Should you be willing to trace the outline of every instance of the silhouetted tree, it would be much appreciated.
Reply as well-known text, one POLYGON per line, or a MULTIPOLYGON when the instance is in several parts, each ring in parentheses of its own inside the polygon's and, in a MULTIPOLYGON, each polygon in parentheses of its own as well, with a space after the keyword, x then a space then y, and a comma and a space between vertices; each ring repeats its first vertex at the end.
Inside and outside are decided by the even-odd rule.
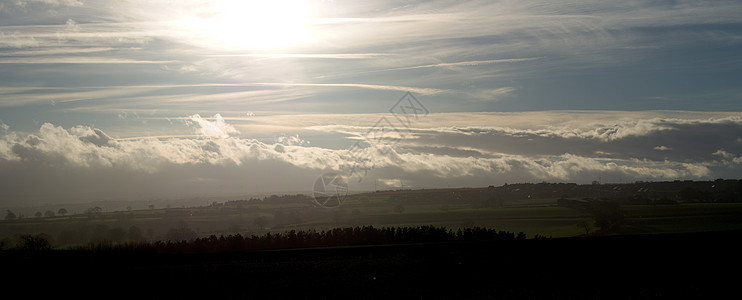
POLYGON ((0 239, 0 250, 5 250, 11 243, 10 239, 8 238, 2 238, 4 239, 0 239))
POLYGON ((588 233, 589 235, 590 227, 589 222, 585 221, 582 221, 577 224, 578 227, 584 228, 586 236, 588 233))
POLYGON ((150 204, 148 207, 152 210, 154 210, 155 206, 154 204, 150 204))
MULTIPOLYGON (((196 253, 280 249, 303 247, 330 247, 344 245, 374 245, 389 244, 482 241, 510 241, 526 239, 526 235, 521 232, 516 235, 512 232, 476 227, 459 229, 456 233, 443 227, 428 226, 376 228, 372 226, 337 228, 319 232, 314 230, 304 231, 291 230, 283 233, 267 233, 261 236, 254 236, 244 237, 239 234, 218 237, 214 235, 208 237, 198 238, 194 232, 182 223, 176 228, 171 228, 165 237, 167 241, 158 241, 151 243, 138 243, 134 245, 119 245, 102 240, 94 249, 115 249, 119 247, 134 250, 154 251, 164 253, 196 253)), ((537 235, 533 239, 542 239, 546 237, 537 235)))
POLYGON ((102 208, 101 208, 97 206, 95 207, 91 207, 85 210, 84 213, 90 218, 92 218, 98 216, 102 213, 102 208))
POLYGON ((44 213, 45 217, 54 217, 55 215, 55 213, 53 211, 49 210, 48 210, 44 213))
POLYGON ((57 213, 63 216, 64 216, 69 212, 64 208, 60 208, 57 213))
POLYGON ((8 209, 6 212, 5 220, 15 220, 17 218, 16 214, 12 212, 12 211, 8 209))
POLYGON ((49 236, 45 234, 41 234, 35 235, 28 234, 19 236, 19 243, 17 249, 25 251, 36 251, 49 250, 52 248, 49 240, 49 236))
POLYGON ((33 215, 38 218, 39 218, 43 216, 43 214, 39 211, 38 211, 33 215))

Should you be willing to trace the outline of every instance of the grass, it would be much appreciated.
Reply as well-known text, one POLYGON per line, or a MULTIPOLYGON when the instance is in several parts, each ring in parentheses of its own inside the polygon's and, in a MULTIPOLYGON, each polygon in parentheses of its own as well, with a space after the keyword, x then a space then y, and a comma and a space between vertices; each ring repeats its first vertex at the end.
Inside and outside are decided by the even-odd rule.
POLYGON ((714 231, 742 229, 742 204, 736 203, 690 203, 686 204, 659 206, 626 206, 621 209, 626 214, 626 223, 619 229, 618 234, 668 233, 714 231))
MULTIPOLYGON (((503 207, 487 208, 472 208, 471 204, 464 201, 440 203, 421 202, 417 203, 394 200, 393 193, 352 197, 341 207, 333 209, 314 208, 302 203, 250 205, 252 210, 223 207, 204 207, 143 210, 104 213, 95 218, 80 215, 44 218, 26 218, 22 220, 0 222, 0 239, 14 236, 19 233, 47 233, 54 237, 58 236, 62 230, 89 230, 98 226, 127 229, 131 226, 135 226, 148 233, 147 238, 161 238, 171 227, 188 226, 202 236, 238 233, 244 234, 262 234, 269 231, 282 232, 293 229, 300 230, 314 229, 321 230, 336 227, 355 226, 396 227, 428 225, 443 226, 453 230, 463 227, 478 226, 513 232, 523 232, 528 236, 572 237, 585 234, 585 228, 578 225, 587 222, 593 234, 597 229, 593 225, 592 217, 587 211, 557 206, 556 199, 528 199, 506 202, 503 207), (259 216, 269 221, 265 228, 260 228, 253 222, 259 216), (404 207, 400 212, 398 205, 404 207)), ((675 233, 742 229, 742 203, 690 203, 675 205, 625 205, 620 208, 626 219, 614 234, 634 234, 675 233)))

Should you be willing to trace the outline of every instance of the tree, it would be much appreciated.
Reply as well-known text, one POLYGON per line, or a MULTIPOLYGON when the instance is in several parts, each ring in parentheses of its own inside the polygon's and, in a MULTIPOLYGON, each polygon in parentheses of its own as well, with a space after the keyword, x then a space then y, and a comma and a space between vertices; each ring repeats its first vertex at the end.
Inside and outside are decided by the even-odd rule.
POLYGON ((586 236, 588 233, 589 235, 590 227, 589 222, 585 221, 580 221, 582 222, 577 223, 577 227, 579 227, 584 228, 586 236))
POLYGON ((148 207, 152 210, 154 210, 155 206, 154 204, 150 204, 148 207))
POLYGON ((4 250, 8 248, 5 247, 8 247, 10 244, 11 243, 9 238, 2 238, 4 239, 0 239, 0 250, 4 250))
POLYGON ((91 207, 87 209, 86 209, 84 213, 90 218, 92 218, 98 216, 102 213, 102 208, 101 208, 97 206, 95 207, 91 207))
POLYGON ((5 220, 15 220, 17 217, 15 213, 14 213, 10 210, 6 210, 7 214, 6 212, 5 220))
POLYGON ((39 211, 38 211, 33 215, 38 218, 39 218, 43 216, 43 214, 39 211))
POLYGON ((64 216, 69 212, 64 208, 60 208, 57 213, 63 216, 64 216))
POLYGON ((35 235, 25 234, 27 235, 20 235, 19 240, 18 249, 26 251, 36 251, 49 250, 52 248, 49 240, 49 236, 45 234, 41 234, 35 235))
POLYGON ((49 210, 48 210, 44 213, 45 217, 54 217, 55 215, 55 213, 53 211, 49 210))

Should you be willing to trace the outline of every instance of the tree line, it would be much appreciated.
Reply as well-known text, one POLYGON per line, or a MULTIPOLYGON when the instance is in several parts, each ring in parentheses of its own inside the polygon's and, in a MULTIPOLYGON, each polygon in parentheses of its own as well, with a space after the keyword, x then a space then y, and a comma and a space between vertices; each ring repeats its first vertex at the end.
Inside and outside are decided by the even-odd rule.
MULTIPOLYGON (((281 233, 267 233, 263 235, 256 235, 244 236, 240 234, 203 237, 199 238, 175 240, 162 240, 154 242, 136 243, 125 244, 112 247, 112 250, 136 250, 163 253, 212 253, 303 248, 367 245, 377 245, 423 243, 456 242, 525 240, 527 236, 522 232, 516 234, 511 232, 479 227, 462 228, 455 231, 443 227, 429 226, 407 227, 386 227, 378 228, 371 226, 335 228, 327 230, 292 230, 281 233)), ((537 235, 533 239, 540 239, 545 237, 537 235)))
MULTIPOLYGON (((134 242, 115 243, 105 240, 74 247, 69 250, 98 251, 133 251, 159 253, 214 253, 324 247, 424 243, 525 240, 527 236, 522 232, 516 234, 512 232, 480 227, 461 228, 455 231, 443 227, 429 226, 407 227, 383 227, 364 226, 356 227, 335 228, 327 230, 292 230, 281 233, 268 233, 261 235, 244 236, 240 234, 202 237, 176 234, 166 236, 166 240, 148 241, 142 240, 134 242)), ((33 236, 24 236, 16 247, 5 247, 5 249, 30 250, 49 250, 48 236, 42 234, 33 236)), ((536 235, 533 239, 543 239, 543 236, 536 235)), ((178 228, 173 231, 184 230, 184 228, 178 228)))
MULTIPOLYGON (((43 213, 39 211, 34 214, 35 217, 39 218, 43 216, 44 217, 54 217, 58 214, 62 216, 64 216, 69 212, 64 208, 60 208, 56 213, 52 210, 48 210, 43 213)), ((14 220, 19 219, 19 220, 24 218, 24 215, 21 213, 17 214, 12 211, 8 209, 7 208, 6 213, 6 214, 4 218, 6 220, 14 220)))

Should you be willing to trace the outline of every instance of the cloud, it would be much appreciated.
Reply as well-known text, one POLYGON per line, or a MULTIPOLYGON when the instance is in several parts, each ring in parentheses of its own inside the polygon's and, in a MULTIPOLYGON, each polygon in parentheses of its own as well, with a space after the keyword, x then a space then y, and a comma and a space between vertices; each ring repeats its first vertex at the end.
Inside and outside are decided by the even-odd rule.
POLYGON ((362 59, 371 58, 390 55, 389 54, 379 53, 333 53, 315 54, 293 53, 252 53, 248 54, 226 54, 210 55, 217 57, 248 57, 271 58, 311 58, 334 59, 362 59))
MULTIPOLYGON (((468 114, 470 124, 484 123, 486 118, 491 123, 501 123, 503 126, 468 126, 462 121, 463 126, 439 127, 434 125, 458 122, 451 114, 431 115, 407 130, 404 137, 396 146, 423 151, 427 149, 450 149, 441 153, 477 153, 482 156, 510 155, 539 156, 558 156, 566 153, 579 156, 626 161, 635 159, 655 161, 671 161, 701 163, 712 161, 717 158, 711 154, 720 147, 742 151, 737 132, 742 132, 742 120, 737 116, 720 116, 714 119, 704 116, 699 119, 687 118, 662 118, 654 116, 644 119, 633 119, 628 117, 631 113, 609 117, 599 112, 574 112, 571 119, 567 118, 559 122, 553 120, 562 112, 515 113, 510 115, 493 114, 468 114), (504 118, 500 122, 495 119, 500 116, 504 118)), ((331 125, 308 127, 313 130, 338 133, 357 139, 362 139, 365 132, 371 130, 371 124, 363 126, 331 125)))
POLYGON ((712 155, 720 157, 722 165, 731 166, 738 165, 742 165, 742 156, 736 156, 735 154, 728 152, 723 149, 720 149, 713 153, 712 154, 712 155))
POLYGON ((139 60, 121 58, 99 57, 36 57, 34 58, 21 57, 17 58, 6 58, 0 59, 0 64, 164 64, 176 62, 176 61, 139 60))
POLYGON ((21 6, 25 6, 29 3, 41 3, 53 6, 82 6, 83 2, 82 1, 74 0, 18 0, 20 1, 15 1, 15 5, 21 6))
POLYGON ((250 84, 262 86, 284 86, 307 87, 328 87, 335 88, 333 87, 346 88, 357 88, 379 90, 387 90, 418 93, 424 95, 433 95, 447 92, 446 90, 434 88, 424 88, 407 86, 387 85, 356 83, 289 83, 276 82, 272 83, 250 83, 250 84))
POLYGON ((190 120, 194 122, 198 126, 197 131, 202 135, 206 137, 219 137, 223 138, 228 136, 233 133, 240 134, 233 126, 225 122, 224 118, 219 114, 217 114, 213 117, 214 121, 210 121, 202 118, 197 114, 190 116, 190 120))
POLYGON ((493 64, 532 61, 540 59, 538 56, 533 58, 522 58, 500 59, 489 60, 469 61, 464 61, 448 63, 443 63, 431 64, 415 66, 407 67, 403 67, 385 70, 385 71, 402 70, 407 70, 425 68, 447 68, 460 67, 469 66, 467 67, 493 64))
POLYGON ((20 56, 24 57, 31 56, 54 55, 67 54, 87 54, 101 52, 106 52, 110 51, 115 50, 115 48, 109 47, 93 47, 89 48, 55 48, 33 49, 28 49, 13 51, 7 51, 3 53, 7 56, 20 56))
MULTIPOLYGON (((267 110, 286 110, 274 105, 299 99, 323 103, 313 109, 329 107, 340 97, 348 98, 347 91, 410 91, 430 97, 453 110, 479 111, 497 109, 492 104, 512 100, 548 98, 528 92, 540 77, 553 78, 552 70, 569 73, 578 69, 600 69, 607 66, 652 67, 653 55, 670 47, 711 42, 735 44, 741 37, 736 33, 738 4, 731 2, 713 2, 695 5, 664 3, 605 3, 598 1, 535 4, 510 1, 413 2, 403 8, 389 2, 347 6, 342 3, 316 3, 315 16, 306 26, 319 34, 315 40, 294 48, 255 53, 242 49, 215 49, 211 39, 189 26, 190 20, 206 23, 219 16, 212 1, 192 0, 173 7, 164 1, 101 2, 51 1, 14 1, 29 8, 3 13, 4 26, 0 27, 0 61, 13 75, 14 82, 7 84, 17 86, 32 82, 39 85, 72 87, 81 82, 94 82, 106 89, 123 78, 133 86, 147 83, 188 82, 205 88, 161 93, 166 88, 149 90, 103 105, 81 103, 70 109, 104 112, 113 109, 153 106, 188 100, 194 106, 181 110, 182 115, 205 111, 203 101, 229 98, 252 101, 248 96, 224 89, 217 93, 205 85, 221 82, 247 83, 243 92, 260 93, 251 87, 263 87, 268 95, 260 95, 267 110), (70 6, 53 16, 30 8, 35 5, 51 8, 70 6), (65 84, 57 74, 74 74, 81 79, 65 84), (121 76, 106 76, 112 65, 120 66, 121 76), (53 74, 46 77, 33 74, 53 74)), ((0 105, 27 105, 40 94, 17 95, 0 105)), ((659 91, 649 94, 677 98, 673 94, 659 91)), ((296 112, 305 112, 305 106, 292 106, 296 112)), ((181 108, 169 106, 170 111, 181 108)))
POLYGON ((292 146, 296 145, 298 146, 302 146, 309 145, 311 141, 304 140, 300 138, 298 134, 290 136, 281 136, 277 138, 276 139, 276 143, 283 145, 292 146))
MULTIPOLYGON (((739 120, 732 118, 706 119, 659 119, 647 123, 636 121, 623 123, 614 133, 633 132, 608 138, 600 133, 601 124, 575 126, 571 131, 561 127, 534 129, 510 127, 438 127, 412 128, 407 136, 394 145, 375 144, 346 148, 335 148, 310 144, 296 134, 284 135, 270 142, 237 136, 234 127, 218 114, 208 119, 193 115, 186 119, 199 136, 169 136, 115 139, 101 129, 85 126, 62 127, 47 123, 31 134, 8 129, 0 138, 0 185, 5 199, 36 201, 40 199, 87 199, 108 195, 112 197, 157 197, 193 194, 246 193, 260 189, 264 192, 300 191, 306 193, 315 177, 323 172, 334 171, 351 177, 355 190, 362 190, 375 180, 392 182, 401 179, 410 187, 433 187, 449 184, 453 186, 483 186, 508 182, 554 181, 586 183, 601 177, 606 182, 641 180, 708 179, 721 177, 734 178, 742 164, 742 148, 734 137, 741 133, 739 120), (673 151, 655 151, 657 143, 671 147, 673 151), (623 128, 634 125, 643 129, 623 128)), ((340 131, 348 138, 359 138, 376 123, 363 121, 357 126, 327 126, 313 128, 330 134, 340 131)), ((456 114, 449 116, 432 114, 425 118, 445 118, 456 124, 456 114)), ((469 116, 469 124, 475 124, 480 121, 476 114, 469 116)), ((359 117, 345 116, 352 119, 372 119, 373 115, 359 117)), ((493 114, 483 114, 480 120, 491 119, 493 114)), ((514 120, 521 120, 530 113, 521 113, 514 120)), ((297 119, 276 117, 275 122, 297 119)), ((317 122, 303 117, 302 122, 317 122)), ((302 127, 288 124, 287 129, 302 127)), ((592 120, 588 113, 583 119, 592 120)), ((424 118, 419 125, 426 125, 424 118)))

